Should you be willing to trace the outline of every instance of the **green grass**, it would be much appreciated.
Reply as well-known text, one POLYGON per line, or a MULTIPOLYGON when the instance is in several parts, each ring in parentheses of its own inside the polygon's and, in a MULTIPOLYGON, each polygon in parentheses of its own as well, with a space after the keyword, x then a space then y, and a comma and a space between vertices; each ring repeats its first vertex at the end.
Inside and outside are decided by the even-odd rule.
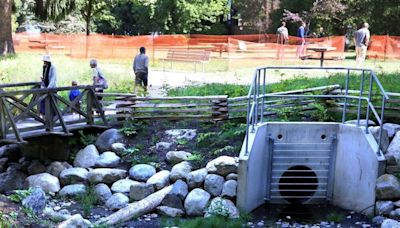
POLYGON ((201 227, 214 228, 228 227, 226 228, 240 228, 247 222, 249 217, 243 217, 236 219, 231 219, 219 216, 213 216, 211 217, 205 218, 201 217, 190 219, 181 219, 177 218, 173 219, 167 218, 162 218, 161 221, 161 226, 163 227, 167 227, 176 226, 182 228, 197 228, 201 227))

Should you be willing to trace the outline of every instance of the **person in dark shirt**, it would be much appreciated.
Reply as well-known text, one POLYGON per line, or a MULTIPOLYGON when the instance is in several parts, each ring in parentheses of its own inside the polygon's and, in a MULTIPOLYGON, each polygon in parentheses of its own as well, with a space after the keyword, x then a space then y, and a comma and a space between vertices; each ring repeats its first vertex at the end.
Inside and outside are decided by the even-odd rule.
POLYGON ((306 27, 305 22, 301 22, 301 24, 297 31, 297 37, 299 38, 298 45, 299 43, 299 47, 297 49, 296 57, 299 58, 305 56, 305 25, 306 27))
MULTIPOLYGON (((69 93, 69 99, 72 103, 81 93, 79 89, 72 89, 69 93)), ((81 101, 78 101, 75 105, 76 108, 79 109, 80 109, 80 105, 81 101)), ((72 86, 78 86, 78 83, 76 81, 72 81, 72 86)), ((73 112, 75 111, 71 110, 72 113, 75 113, 73 112)))

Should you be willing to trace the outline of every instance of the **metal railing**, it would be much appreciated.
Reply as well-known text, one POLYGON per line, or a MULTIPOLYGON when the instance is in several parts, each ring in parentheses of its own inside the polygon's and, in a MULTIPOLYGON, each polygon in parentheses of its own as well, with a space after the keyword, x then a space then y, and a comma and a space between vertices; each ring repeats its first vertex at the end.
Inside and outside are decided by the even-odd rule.
POLYGON ((246 123, 245 156, 249 154, 249 133, 254 131, 256 126, 260 123, 266 122, 264 112, 268 107, 265 102, 269 98, 294 98, 301 99, 308 98, 331 99, 343 99, 344 102, 342 114, 342 123, 346 123, 347 107, 349 100, 358 100, 357 111, 357 127, 360 127, 361 111, 363 101, 367 103, 365 118, 365 133, 369 133, 368 127, 369 119, 371 112, 377 121, 380 127, 378 142, 378 148, 377 155, 381 154, 382 131, 384 115, 386 101, 389 100, 389 95, 384 89, 373 70, 368 69, 337 67, 326 67, 322 68, 318 67, 295 67, 279 66, 275 67, 265 67, 257 68, 247 96, 248 98, 248 103, 246 123), (267 72, 272 70, 321 71, 321 70, 326 71, 345 72, 345 93, 342 95, 337 95, 295 94, 276 94, 268 93, 266 81, 267 77, 267 72), (353 95, 349 95, 349 89, 351 77, 349 76, 353 73, 356 73, 356 77, 360 77, 360 88, 358 96, 353 95), (376 85, 380 94, 382 97, 382 102, 380 116, 374 105, 372 97, 374 84, 376 85), (368 91, 364 91, 366 81, 369 81, 368 91))

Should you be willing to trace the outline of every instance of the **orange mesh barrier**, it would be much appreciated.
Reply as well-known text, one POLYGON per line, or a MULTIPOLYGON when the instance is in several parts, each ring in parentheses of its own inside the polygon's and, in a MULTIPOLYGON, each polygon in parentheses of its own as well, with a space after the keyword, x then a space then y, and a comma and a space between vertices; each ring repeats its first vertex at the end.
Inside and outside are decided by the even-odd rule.
MULTIPOLYGON (((295 59, 299 41, 299 38, 290 36, 287 44, 281 45, 277 43, 278 38, 276 34, 259 34, 237 35, 228 36, 226 35, 157 35, 135 36, 119 36, 94 34, 87 37, 83 34, 64 35, 46 34, 31 35, 24 33, 18 33, 14 35, 15 49, 19 52, 36 51, 41 53, 46 52, 52 54, 57 53, 79 58, 98 58, 102 59, 117 58, 133 58, 138 52, 138 48, 142 46, 146 46, 148 55, 153 58, 165 58, 169 49, 207 50, 212 52, 211 56, 214 58, 237 59, 295 59)), ((344 36, 332 36, 334 37, 314 38, 307 38, 305 48, 312 46, 325 47, 333 47, 335 50, 326 53, 326 57, 337 57, 342 58, 344 54, 344 36)), ((307 51, 307 55, 316 57, 320 54, 312 51, 307 51)), ((397 45, 400 38, 393 39, 392 46, 397 48, 397 45)), ((386 48, 391 50, 396 48, 386 48)))
POLYGON ((367 54, 368 58, 377 59, 400 59, 400 36, 396 36, 374 35, 375 36, 371 36, 371 40, 370 45, 369 45, 367 54))

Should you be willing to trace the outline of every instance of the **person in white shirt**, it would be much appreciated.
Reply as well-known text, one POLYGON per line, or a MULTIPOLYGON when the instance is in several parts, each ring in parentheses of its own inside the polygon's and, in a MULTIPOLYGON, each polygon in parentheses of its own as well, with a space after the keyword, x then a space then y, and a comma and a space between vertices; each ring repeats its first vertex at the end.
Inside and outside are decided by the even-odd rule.
MULTIPOLYGON (((103 93, 105 88, 106 90, 108 87, 107 81, 104 75, 100 69, 99 70, 98 64, 96 59, 92 59, 91 61, 90 59, 90 67, 92 68, 93 84, 93 85, 97 86, 99 86, 95 88, 95 92, 98 93, 103 93)), ((103 96, 98 96, 98 100, 102 100, 103 96)))
POLYGON ((281 27, 280 26, 277 30, 277 39, 278 47, 277 58, 279 59, 283 59, 284 55, 284 46, 288 41, 289 37, 288 33, 288 29, 286 27, 286 22, 283 21, 281 27))

